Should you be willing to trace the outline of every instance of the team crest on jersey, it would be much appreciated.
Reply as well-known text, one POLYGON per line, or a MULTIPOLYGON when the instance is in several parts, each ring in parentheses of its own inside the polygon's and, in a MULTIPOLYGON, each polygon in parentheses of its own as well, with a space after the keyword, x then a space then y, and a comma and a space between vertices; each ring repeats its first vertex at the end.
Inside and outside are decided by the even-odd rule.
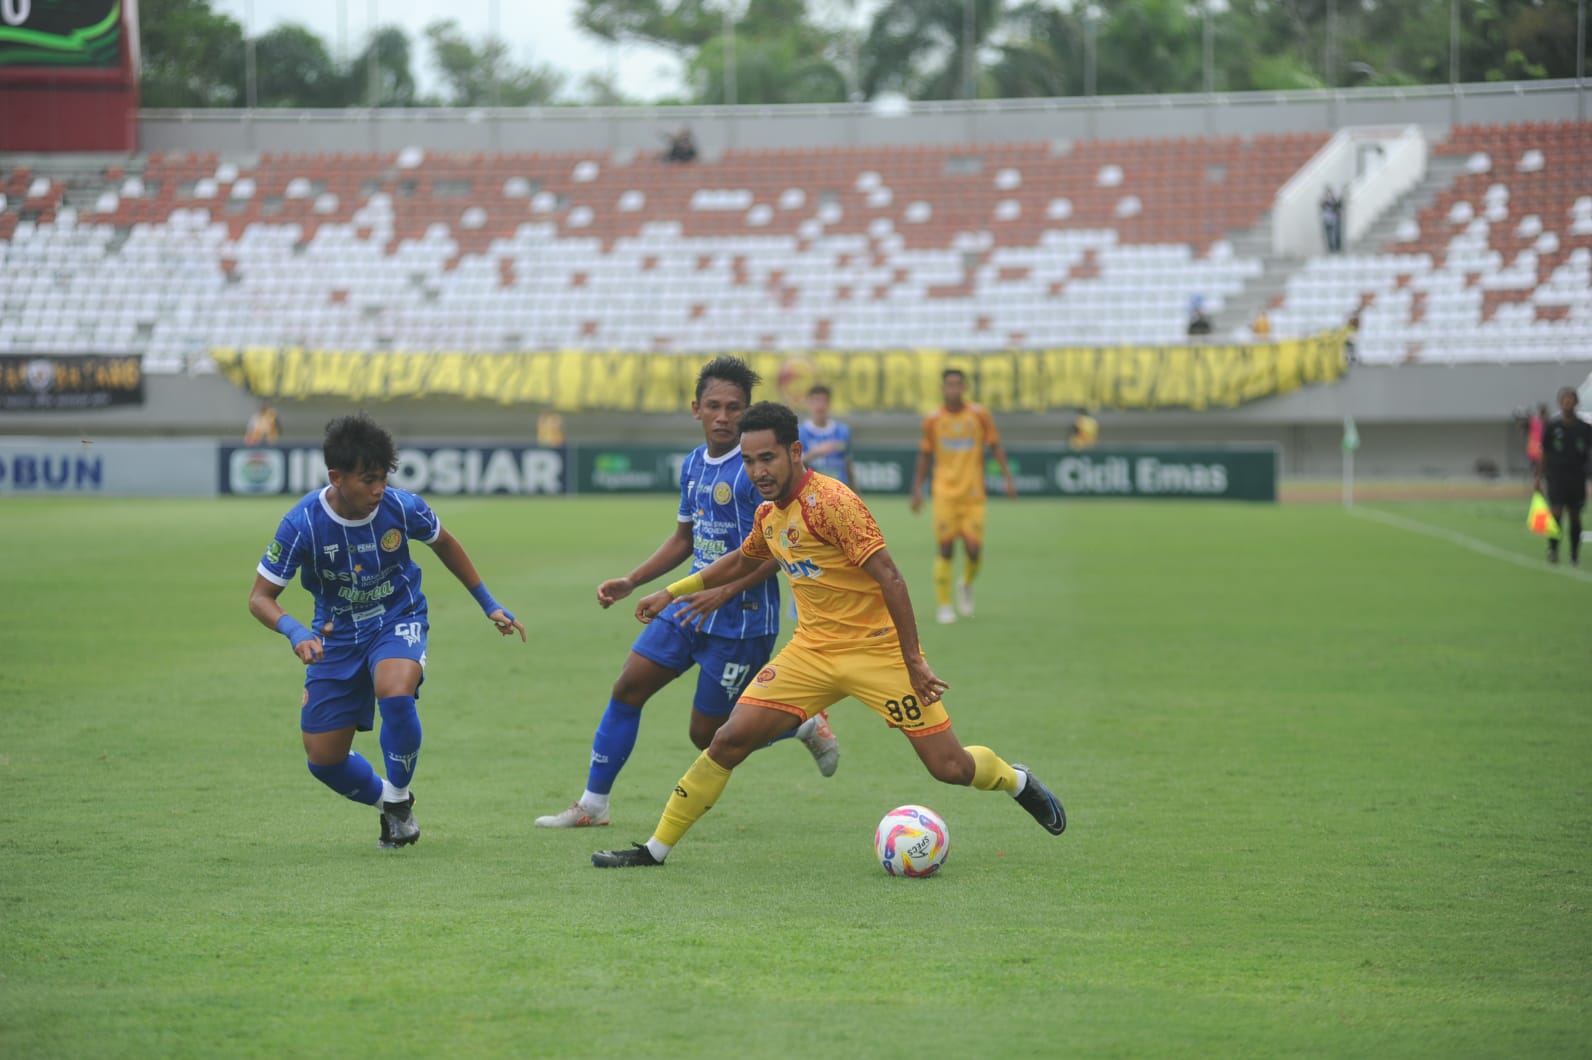
POLYGON ((797 543, 800 536, 798 528, 793 526, 785 529, 784 534, 785 542, 788 547, 794 547, 797 543))
POLYGON ((716 484, 713 491, 713 497, 716 504, 723 505, 727 504, 731 501, 732 493, 730 485, 726 482, 721 481, 716 484))
POLYGON ((399 530, 395 529, 390 529, 384 534, 380 540, 380 546, 383 551, 389 552, 396 551, 402 542, 402 536, 399 530))

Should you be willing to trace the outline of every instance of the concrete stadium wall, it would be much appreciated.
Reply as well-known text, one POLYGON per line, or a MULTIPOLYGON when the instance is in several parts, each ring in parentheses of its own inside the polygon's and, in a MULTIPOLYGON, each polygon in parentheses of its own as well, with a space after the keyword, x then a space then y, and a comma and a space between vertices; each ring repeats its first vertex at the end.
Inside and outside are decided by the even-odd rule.
MULTIPOLYGON (((1552 400, 1559 386, 1581 384, 1592 372, 1592 359, 1559 364, 1356 366, 1338 383, 1304 389, 1226 411, 1100 412, 1102 438, 1110 444, 1256 442, 1280 445, 1284 477, 1317 477, 1337 474, 1344 416, 1353 416, 1362 441, 1356 468, 1362 476, 1387 478, 1470 477, 1482 460, 1507 473, 1524 471, 1523 439, 1511 421, 1513 411, 1552 400)), ((42 437, 203 437, 227 440, 239 438, 256 401, 220 376, 154 376, 145 378, 145 405, 79 412, 33 412, 0 414, 0 434, 42 437)), ((535 436, 535 410, 469 402, 432 400, 374 403, 364 406, 404 441, 530 442, 535 436)), ((572 442, 672 442, 695 436, 697 429, 684 408, 678 416, 596 414, 565 416, 566 432, 572 442)), ((327 420, 352 409, 348 402, 283 400, 277 403, 286 441, 316 443, 327 420)), ((1071 423, 1071 410, 1041 415, 1000 414, 1000 428, 1011 443, 1041 444, 1064 441, 1071 423)), ((912 443, 918 434, 915 416, 874 414, 852 418, 859 445, 912 443)))
POLYGON ((706 161, 728 149, 1147 138, 1331 131, 1350 126, 1415 124, 1437 132, 1458 124, 1583 120, 1592 114, 1592 82, 1556 81, 1281 92, 913 103, 892 114, 872 104, 797 105, 724 107, 518 108, 460 110, 145 110, 140 113, 140 149, 147 151, 212 151, 230 155, 269 152, 394 151, 410 145, 441 152, 510 151, 649 153, 661 150, 663 133, 689 125, 706 161))

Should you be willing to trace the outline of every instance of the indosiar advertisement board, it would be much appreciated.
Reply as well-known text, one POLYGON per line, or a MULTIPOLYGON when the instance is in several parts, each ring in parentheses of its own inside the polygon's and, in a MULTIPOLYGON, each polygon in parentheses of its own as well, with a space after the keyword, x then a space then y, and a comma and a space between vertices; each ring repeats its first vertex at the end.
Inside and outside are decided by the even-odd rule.
MULTIPOLYGON (((521 446, 455 445, 451 446, 403 446, 399 448, 398 467, 389 477, 389 484, 428 496, 509 494, 514 496, 564 493, 566 458, 564 450, 521 446)), ((220 494, 299 495, 327 482, 326 471, 321 449, 314 447, 251 447, 221 446, 218 453, 219 490, 220 494)))

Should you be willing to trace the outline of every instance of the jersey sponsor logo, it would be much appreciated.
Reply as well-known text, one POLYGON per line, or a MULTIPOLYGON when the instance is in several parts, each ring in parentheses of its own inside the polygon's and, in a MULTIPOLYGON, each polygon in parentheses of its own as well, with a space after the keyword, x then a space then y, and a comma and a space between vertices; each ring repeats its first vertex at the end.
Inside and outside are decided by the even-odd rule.
POLYGON ((394 588, 391 582, 387 581, 370 589, 355 589, 349 586, 345 586, 339 589, 337 593, 338 597, 352 604, 362 604, 384 599, 393 594, 394 588))
POLYGON ((781 565, 792 579, 801 577, 816 578, 821 577, 822 569, 810 559, 803 559, 795 562, 788 562, 780 560, 781 565))
POLYGON ((774 529, 770 526, 765 526, 763 532, 764 537, 771 540, 774 535, 774 529))
POLYGON ((265 554, 268 561, 273 564, 279 563, 282 557, 283 551, 282 545, 279 541, 273 540, 268 546, 265 554))
MULTIPOLYGON (((355 551, 362 553, 375 551, 377 547, 376 543, 368 542, 363 542, 354 546, 355 551)), ((356 571, 360 568, 356 566, 356 571)))
POLYGON ((390 529, 384 534, 380 540, 380 546, 383 551, 391 552, 397 550, 402 542, 402 536, 399 530, 395 529, 390 529))
POLYGON ((701 561, 704 566, 721 556, 728 550, 724 541, 698 534, 693 536, 693 547, 696 555, 701 561))
POLYGON ((732 497, 732 492, 729 484, 721 481, 715 485, 713 492, 713 498, 715 502, 720 505, 724 505, 729 503, 732 497))
POLYGON ((776 678, 776 669, 771 666, 765 666, 758 674, 755 680, 757 684, 767 684, 776 678))
POLYGON ((376 606, 363 611, 354 613, 350 616, 355 623, 378 617, 384 614, 386 610, 385 606, 376 606))
POLYGON ((340 544, 333 543, 322 547, 322 551, 326 555, 329 562, 335 563, 337 559, 337 555, 340 549, 340 544))
POLYGON ((415 622, 397 623, 393 628, 395 635, 401 637, 412 647, 419 644, 423 636, 423 628, 421 623, 415 622))

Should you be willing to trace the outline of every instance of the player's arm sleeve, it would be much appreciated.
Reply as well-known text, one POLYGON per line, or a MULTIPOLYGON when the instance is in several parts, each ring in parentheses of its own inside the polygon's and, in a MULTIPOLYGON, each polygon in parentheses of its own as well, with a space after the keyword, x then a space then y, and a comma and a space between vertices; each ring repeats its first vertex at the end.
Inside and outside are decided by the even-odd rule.
POLYGON ((986 408, 980 407, 979 416, 984 432, 984 444, 988 446, 999 445, 1001 440, 993 417, 986 408))
POLYGON ((436 543, 441 536, 442 530, 440 519, 424 500, 416 494, 409 494, 407 498, 409 502, 406 514, 410 537, 429 545, 436 543))
POLYGON ((923 420, 922 437, 920 441, 919 450, 921 454, 932 456, 935 448, 935 436, 934 431, 935 417, 931 415, 923 420))
POLYGON ((761 562, 773 558, 773 554, 765 538, 763 530, 764 517, 767 506, 760 506, 755 515, 752 528, 742 543, 741 551, 744 556, 761 562))
POLYGON ((803 508, 803 516, 810 530, 817 536, 842 550, 850 562, 859 568, 874 554, 885 547, 885 541, 878 524, 865 504, 852 491, 836 489, 822 493, 819 504, 803 508))
POLYGON ((678 484, 680 491, 680 502, 678 512, 678 521, 682 523, 694 523, 694 507, 689 496, 687 484, 693 460, 689 457, 682 463, 678 484))
POLYGON ((303 561, 308 539, 307 533, 291 513, 284 517, 257 567, 257 574, 280 587, 286 587, 303 561))

